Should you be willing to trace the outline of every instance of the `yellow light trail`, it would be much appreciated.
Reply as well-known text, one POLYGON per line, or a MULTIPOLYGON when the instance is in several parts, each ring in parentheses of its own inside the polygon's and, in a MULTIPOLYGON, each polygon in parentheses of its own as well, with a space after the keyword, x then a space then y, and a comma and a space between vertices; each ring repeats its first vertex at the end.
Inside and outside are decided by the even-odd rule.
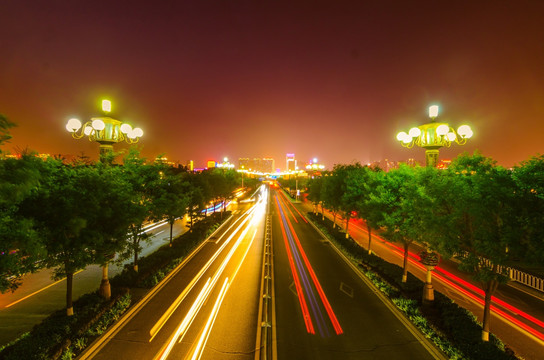
MULTIPOLYGON (((247 216, 221 246, 201 269, 199 272, 192 280, 189 284, 161 317, 155 324, 150 331, 150 336, 149 342, 151 342, 182 302, 190 291, 192 290, 196 283, 200 280, 203 275, 224 249, 235 235, 239 232, 241 228, 248 220, 250 216, 247 216)), ((254 212, 255 206, 248 211, 248 215, 254 212)), ((235 225, 234 223, 229 229, 235 225)))
MULTIPOLYGON (((205 302, 233 255, 241 244, 247 233, 252 222, 252 221, 244 229, 231 249, 224 259, 211 280, 209 279, 205 286, 201 291, 199 295, 191 307, 191 308, 176 331, 169 339, 165 345, 154 358, 154 360, 163 360, 167 358, 176 342, 180 343, 183 339, 188 329, 205 302)), ((237 230, 246 222, 249 217, 247 217, 237 230)), ((233 234, 227 241, 229 241, 235 235, 233 234)))

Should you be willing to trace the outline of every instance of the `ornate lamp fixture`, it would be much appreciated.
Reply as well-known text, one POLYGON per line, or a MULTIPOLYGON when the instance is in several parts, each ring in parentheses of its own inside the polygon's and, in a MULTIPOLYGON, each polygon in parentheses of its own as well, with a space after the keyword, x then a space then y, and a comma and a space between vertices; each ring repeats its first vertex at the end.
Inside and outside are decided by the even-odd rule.
POLYGON ((113 151, 113 144, 124 141, 130 144, 137 143, 143 135, 142 129, 133 127, 127 123, 123 123, 106 115, 111 112, 111 102, 108 100, 102 100, 102 110, 105 116, 99 117, 93 117, 82 125, 81 121, 76 118, 70 119, 66 125, 66 129, 71 133, 73 138, 80 139, 87 136, 90 141, 94 141, 100 144, 100 157, 113 151))
POLYGON ((438 114, 439 107, 437 105, 429 106, 429 115, 431 122, 412 128, 407 132, 402 131, 397 134, 397 139, 403 147, 411 148, 416 145, 425 149, 426 159, 426 166, 436 167, 438 161, 439 149, 443 147, 450 147, 453 142, 463 146, 473 134, 469 125, 461 125, 456 130, 447 123, 438 122, 434 121, 438 114))

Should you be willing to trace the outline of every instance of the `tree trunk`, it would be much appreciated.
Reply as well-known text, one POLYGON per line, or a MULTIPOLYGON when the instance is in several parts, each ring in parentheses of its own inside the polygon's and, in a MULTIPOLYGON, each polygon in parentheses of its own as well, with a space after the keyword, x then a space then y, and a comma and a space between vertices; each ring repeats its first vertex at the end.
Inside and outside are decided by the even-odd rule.
POLYGON ((135 272, 138 272, 138 256, 137 243, 135 242, 133 243, 137 246, 134 247, 134 259, 133 268, 135 272))
POLYGON ((109 300, 111 297, 111 288, 108 277, 108 263, 106 263, 102 268, 102 280, 100 285, 99 292, 100 296, 106 300, 109 300))
POLYGON ((366 224, 367 224, 368 239, 368 253, 370 256, 371 252, 371 238, 372 240, 371 232, 371 228, 369 224, 368 225, 368 221, 366 224))
POLYGON ((350 215, 347 215, 346 218, 346 227, 345 225, 346 239, 350 238, 349 237, 349 227, 350 215))
POLYGON ((321 208, 322 220, 323 222, 325 218, 324 211, 323 203, 321 203, 321 208))
POLYGON ((336 226, 336 219, 337 213, 335 212, 337 211, 333 212, 333 230, 336 226))
POLYGON ((407 271, 408 261, 408 251, 409 245, 408 243, 404 243, 404 252, 403 267, 403 271, 402 282, 405 283, 407 282, 407 277, 408 269, 407 271))
POLYGON ((67 286, 66 295, 66 312, 67 316, 73 316, 73 307, 72 298, 73 278, 73 273, 71 272, 66 274, 66 282, 67 286))
POLYGON ((169 246, 172 247, 173 239, 173 229, 174 221, 176 220, 169 222, 170 224, 170 242, 169 246))
POLYGON ((495 278, 487 282, 485 286, 485 294, 484 311, 482 329, 482 341, 489 341, 489 330, 490 326, 489 324, 490 320, 490 316, 491 298, 498 286, 498 282, 495 278))

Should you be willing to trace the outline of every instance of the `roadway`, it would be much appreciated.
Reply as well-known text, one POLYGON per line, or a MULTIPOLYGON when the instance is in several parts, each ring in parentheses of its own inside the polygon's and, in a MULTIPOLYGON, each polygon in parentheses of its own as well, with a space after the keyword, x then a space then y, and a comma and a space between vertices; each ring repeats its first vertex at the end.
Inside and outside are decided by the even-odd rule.
POLYGON ((273 208, 272 232, 274 255, 274 269, 277 359, 439 359, 444 357, 371 285, 366 281, 302 215, 280 191, 272 191, 273 208))
POLYGON ((233 208, 233 215, 205 242, 179 265, 171 274, 155 287, 103 336, 90 346, 80 359, 180 359, 254 359, 257 341, 259 294, 262 272, 261 266, 266 208, 266 189, 264 186, 258 201, 239 204, 233 208))
MULTIPOLYGON (((23 333, 30 330, 34 326, 55 311, 64 308, 66 304, 66 283, 64 279, 57 281, 52 280, 52 269, 43 269, 35 273, 26 275, 22 278, 22 285, 13 293, 0 294, 0 345, 15 339, 23 333)), ((96 265, 92 265, 74 275, 73 290, 73 300, 77 299, 82 295, 97 290, 100 284, 102 276, 102 268, 96 265)), ((144 231, 150 235, 150 241, 142 243, 141 257, 148 255, 169 242, 169 223, 163 222, 147 225, 144 231)), ((173 228, 173 236, 177 237, 187 231, 185 218, 176 221, 173 228)), ((123 264, 117 265, 113 264, 109 266, 109 274, 111 278, 122 271, 124 264, 132 263, 132 259, 128 259, 123 264)))

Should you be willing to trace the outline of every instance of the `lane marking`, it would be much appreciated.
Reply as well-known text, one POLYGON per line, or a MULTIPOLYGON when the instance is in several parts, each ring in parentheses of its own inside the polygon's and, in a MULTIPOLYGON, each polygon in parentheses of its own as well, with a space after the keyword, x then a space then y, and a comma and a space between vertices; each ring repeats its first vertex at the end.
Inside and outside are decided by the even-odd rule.
MULTIPOLYGON (((65 278, 63 278, 59 280, 40 289, 28 295, 9 304, 4 307, 7 308, 8 308, 16 304, 33 296, 57 284, 67 279, 65 278)), ((76 272, 72 275, 74 276, 78 274, 84 270, 80 270, 76 272)))

